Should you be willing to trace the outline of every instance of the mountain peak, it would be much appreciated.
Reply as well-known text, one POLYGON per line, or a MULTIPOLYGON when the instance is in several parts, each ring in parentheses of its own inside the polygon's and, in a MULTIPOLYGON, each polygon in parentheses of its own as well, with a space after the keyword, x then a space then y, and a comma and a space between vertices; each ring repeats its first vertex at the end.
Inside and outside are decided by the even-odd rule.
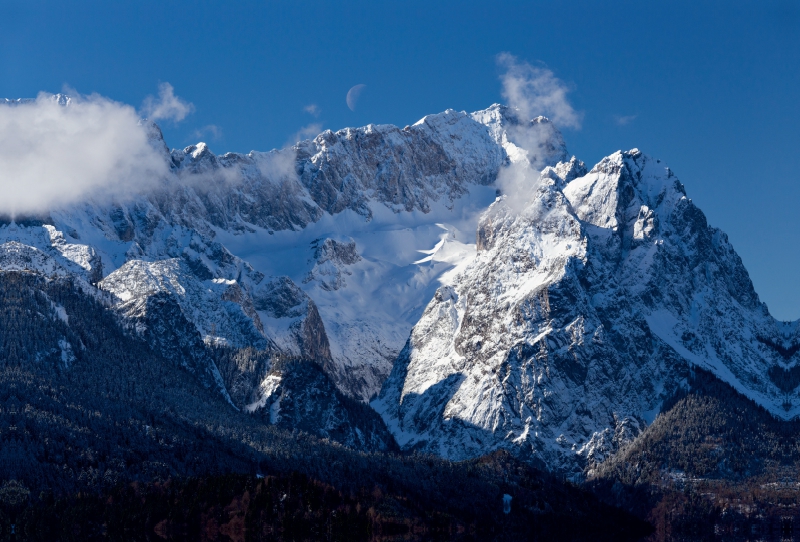
POLYGON ((463 459, 503 447, 557 469, 577 472, 612 453, 639 433, 695 366, 708 371, 780 417, 788 419, 800 412, 800 397, 795 387, 787 396, 786 358, 798 352, 786 346, 786 327, 770 318, 756 296, 744 266, 723 233, 709 226, 673 172, 659 161, 636 149, 613 153, 588 170, 576 158, 544 169, 529 202, 519 209, 507 194, 497 199, 481 217, 477 234, 478 254, 474 262, 429 303, 373 406, 381 413, 402 447, 463 459))

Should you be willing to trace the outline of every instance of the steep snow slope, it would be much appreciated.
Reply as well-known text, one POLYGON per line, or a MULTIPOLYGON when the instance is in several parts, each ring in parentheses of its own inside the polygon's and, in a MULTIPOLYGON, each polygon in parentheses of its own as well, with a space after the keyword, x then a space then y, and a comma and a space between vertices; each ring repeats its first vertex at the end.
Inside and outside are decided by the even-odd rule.
POLYGON ((235 236, 217 235, 227 247, 267 274, 287 275, 313 299, 323 320, 333 359, 335 379, 340 388, 359 398, 366 399, 379 390, 409 332, 438 286, 440 277, 462 261, 469 261, 476 253, 469 238, 482 200, 488 203, 494 197, 495 189, 472 188, 474 193, 457 201, 452 211, 436 203, 429 214, 418 212, 396 214, 376 205, 372 211, 373 220, 367 222, 350 211, 327 217, 299 232, 254 233, 235 236), (333 249, 330 255, 320 253, 320 246, 347 246, 347 255, 333 249))
POLYGON ((499 198, 482 217, 477 232, 478 256, 450 285, 439 289, 415 328, 373 406, 381 413, 401 446, 463 460, 503 446, 554 468, 579 471, 587 462, 600 461, 634 436, 659 412, 662 401, 681 385, 692 366, 701 366, 786 420, 800 413, 796 377, 798 325, 777 323, 759 301, 744 267, 723 233, 707 225, 704 215, 686 196, 683 186, 666 166, 634 150, 609 156, 587 173, 576 160, 545 169, 530 187, 521 211, 506 197, 499 198))

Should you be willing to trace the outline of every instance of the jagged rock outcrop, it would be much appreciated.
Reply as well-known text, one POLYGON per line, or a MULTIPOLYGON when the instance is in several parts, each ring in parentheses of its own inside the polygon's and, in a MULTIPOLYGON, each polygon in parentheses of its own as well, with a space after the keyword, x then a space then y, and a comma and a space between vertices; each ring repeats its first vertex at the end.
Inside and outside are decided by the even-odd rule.
POLYGON ((336 388, 316 363, 291 360, 280 360, 272 365, 256 390, 251 393, 252 401, 244 406, 245 410, 261 416, 267 423, 290 429, 300 430, 341 443, 354 449, 388 451, 396 450, 396 445, 393 438, 378 415, 368 406, 345 396, 336 388))
POLYGON ((397 211, 428 211, 432 203, 442 198, 453 200, 464 194, 471 183, 488 184, 494 181, 498 168, 504 161, 504 152, 492 139, 485 126, 465 113, 449 110, 441 114, 428 116, 411 126, 400 128, 390 125, 371 125, 358 129, 345 129, 337 132, 325 131, 313 140, 297 144, 299 177, 313 199, 325 211, 333 215, 348 208, 365 216, 371 216, 369 201, 373 199, 397 211))
MULTIPOLYGON (((390 125, 377 125, 324 132, 312 140, 303 141, 291 148, 267 153, 253 152, 247 154, 229 153, 217 156, 203 143, 172 151, 169 160, 175 177, 159 191, 149 196, 149 202, 172 221, 207 233, 214 227, 232 231, 247 231, 257 227, 273 231, 301 228, 319 220, 325 213, 333 215, 349 209, 365 217, 372 217, 371 202, 384 204, 396 212, 418 210, 427 212, 433 202, 443 199, 452 201, 465 194, 470 184, 489 184, 494 181, 499 167, 506 160, 503 146, 502 125, 509 122, 504 106, 492 106, 485 121, 493 124, 493 134, 488 131, 481 115, 449 110, 441 114, 427 116, 412 126, 401 128, 390 125)), ((150 130, 154 138, 160 138, 160 132, 150 130)), ((552 144, 542 143, 550 154, 552 144)), ((549 124, 541 117, 536 124, 549 124)))
POLYGON ((355 241, 351 237, 339 240, 330 238, 316 240, 311 244, 314 251, 314 266, 307 276, 304 282, 318 281, 319 287, 327 291, 338 290, 346 285, 345 275, 353 275, 347 267, 360 261, 361 257, 358 253, 355 241))
POLYGON ((186 317, 194 326, 206 342, 229 344, 236 347, 253 346, 265 349, 267 341, 263 334, 263 327, 249 295, 236 281, 223 279, 200 280, 192 271, 191 266, 181 259, 174 258, 152 262, 131 260, 98 283, 100 288, 113 294, 119 301, 120 310, 126 315, 137 302, 162 293, 174 299, 186 317))
POLYGON ((306 360, 315 360, 327 368, 332 361, 329 344, 324 325, 313 300, 288 277, 278 277, 265 284, 256 291, 255 306, 266 325, 266 334, 274 339, 279 349, 289 355, 306 360))

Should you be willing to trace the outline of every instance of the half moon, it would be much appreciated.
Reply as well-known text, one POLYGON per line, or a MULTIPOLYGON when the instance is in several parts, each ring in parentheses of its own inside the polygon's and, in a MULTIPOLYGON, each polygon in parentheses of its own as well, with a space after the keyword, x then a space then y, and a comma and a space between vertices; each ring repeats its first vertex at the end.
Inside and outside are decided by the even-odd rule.
POLYGON ((348 92, 346 98, 346 102, 350 110, 354 112, 358 100, 361 93, 366 86, 365 84, 359 84, 352 87, 348 92))

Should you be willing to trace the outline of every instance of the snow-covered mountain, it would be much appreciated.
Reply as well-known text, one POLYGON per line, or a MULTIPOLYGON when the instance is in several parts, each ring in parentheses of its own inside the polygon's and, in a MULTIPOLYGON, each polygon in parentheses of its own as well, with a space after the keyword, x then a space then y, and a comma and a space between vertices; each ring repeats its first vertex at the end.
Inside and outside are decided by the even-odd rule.
MULTIPOLYGON (((536 157, 553 164, 566 155, 560 135, 545 118, 522 125, 500 105, 471 115, 452 111, 429 116, 406 128, 385 125, 325 132, 290 149, 261 153, 214 155, 204 143, 169 152, 157 125, 146 120, 139 123, 170 172, 142 194, 114 200, 99 196, 81 204, 58 207, 40 215, 7 217, 0 225, 0 239, 13 255, 23 250, 38 256, 21 267, 47 274, 56 268, 112 295, 111 302, 137 333, 146 334, 150 328, 166 329, 151 316, 162 313, 167 299, 172 300, 208 346, 264 349, 318 362, 341 391, 363 401, 377 394, 409 332, 437 287, 440 276, 474 257, 473 233, 479 212, 494 199, 496 174, 516 148, 504 127, 537 141, 536 157)), ((70 108, 69 98, 55 95, 53 101, 70 108)), ((217 369, 207 366, 208 377, 217 382, 217 369)), ((6 103, 19 108, 30 102, 23 100, 6 103)))
MULTIPOLYGON (((410 330, 438 284, 436 278, 474 253, 471 237, 478 212, 494 198, 494 188, 489 187, 515 147, 502 129, 507 123, 541 141, 541 160, 553 162, 564 157, 563 141, 553 127, 542 117, 523 129, 502 105, 470 115, 453 111, 429 116, 403 129, 386 125, 326 132, 280 152, 214 155, 204 143, 169 152, 156 124, 142 121, 152 144, 170 165, 170 174, 153 191, 126 201, 96 201, 10 222, 0 229, 0 239, 16 240, 46 252, 87 280, 116 295, 122 308, 133 299, 170 291, 207 343, 262 347, 270 341, 287 353, 320 359, 341 391, 364 401, 378 392, 410 330), (337 249, 343 236, 347 250, 337 249), (293 298, 292 307, 279 308, 293 298)), ((69 107, 69 99, 56 95, 55 101, 69 107)))
POLYGON ((780 418, 789 419, 800 413, 797 373, 799 326, 776 321, 759 300, 746 271, 724 233, 709 226, 672 171, 660 162, 635 150, 612 154, 588 171, 576 160, 543 170, 526 194, 517 194, 524 206, 501 195, 482 216, 477 232, 478 256, 448 284, 439 289, 418 323, 373 406, 381 413, 401 446, 458 459, 479 455, 496 448, 509 448, 553 468, 576 470, 603 459, 649 424, 695 365, 709 371, 780 418))
MULTIPOLYGON (((800 414, 800 324, 776 322, 759 299, 741 262, 723 233, 709 226, 671 170, 636 150, 612 154, 590 169, 569 154, 559 131, 543 116, 524 123, 507 107, 496 105, 473 114, 448 110, 403 128, 387 125, 329 131, 285 150, 216 155, 204 143, 170 151, 157 125, 145 120, 140 125, 168 171, 144 192, 115 200, 102 196, 37 215, 0 219, 0 270, 72 277, 88 295, 95 296, 164 359, 173 360, 236 408, 260 415, 264 422, 312 430, 317 417, 316 433, 358 447, 392 448, 393 443, 375 418, 344 397, 372 403, 401 447, 461 460, 503 447, 548 467, 577 471, 610 455, 655 418, 663 401, 685 382, 693 367, 702 367, 784 420, 800 414), (313 361, 316 365, 279 361, 291 358, 313 361)), ((60 345, 66 366, 76 345, 60 345)), ((56 95, 55 102, 70 108, 70 99, 56 95)), ((25 108, 25 100, 5 104, 25 108)))

